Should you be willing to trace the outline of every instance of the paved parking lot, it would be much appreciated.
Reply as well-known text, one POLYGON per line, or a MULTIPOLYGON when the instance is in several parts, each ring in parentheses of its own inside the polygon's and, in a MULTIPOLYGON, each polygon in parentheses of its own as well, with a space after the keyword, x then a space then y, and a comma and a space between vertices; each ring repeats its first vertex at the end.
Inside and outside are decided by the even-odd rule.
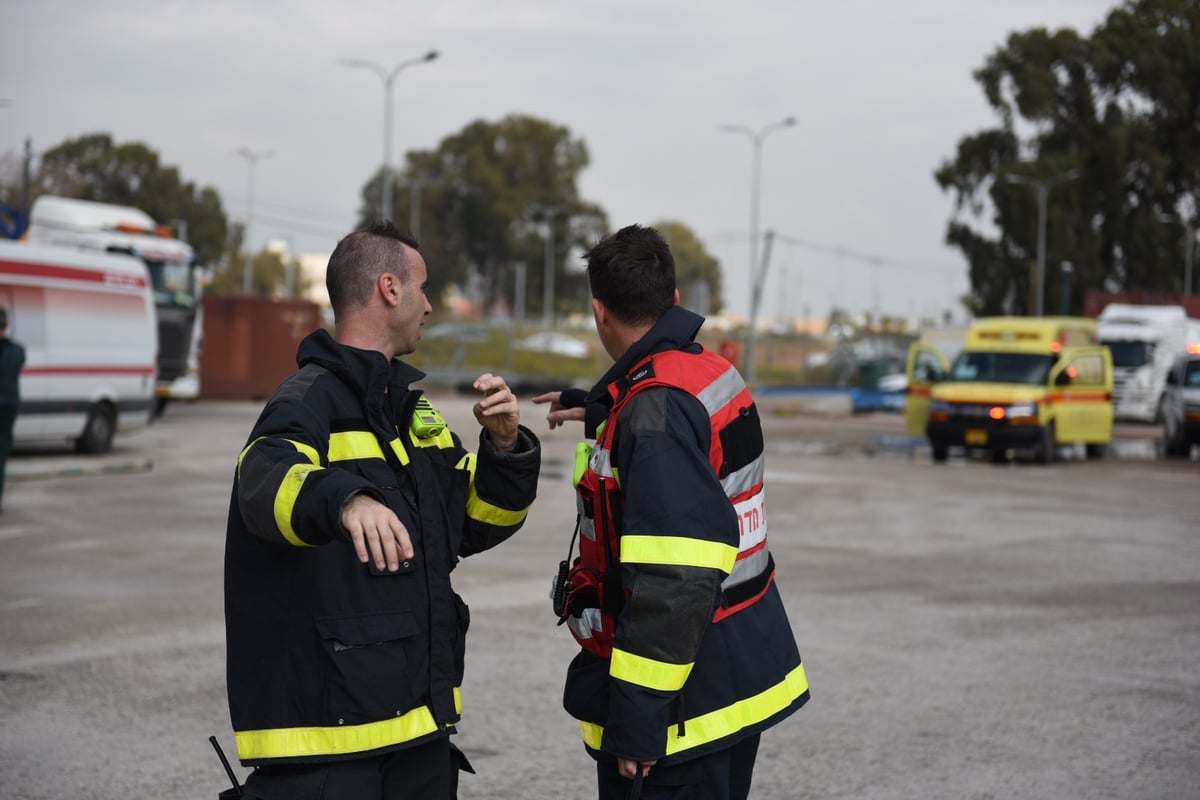
MULTIPOLYGON (((767 416, 770 535, 781 586, 808 670, 813 699, 798 715, 764 736, 753 798, 1185 798, 1200 794, 1200 462, 1152 461, 1154 430, 1123 429, 1121 457, 1000 466, 960 457, 938 467, 906 438, 897 415, 850 416, 772 398, 767 416)), ((13 458, 0 529, 0 791, 4 798, 214 798, 227 784, 207 736, 233 751, 224 697, 221 573, 224 525, 234 461, 259 407, 250 402, 174 406, 149 430, 121 440, 109 456, 84 460, 63 452, 13 458)), ((568 461, 579 431, 547 431, 540 408, 527 404, 524 419, 544 440, 541 493, 526 527, 512 542, 461 564, 455 582, 473 609, 460 743, 480 774, 464 778, 461 798, 563 799, 592 797, 592 767, 559 703, 563 670, 574 649, 567 632, 554 626, 546 596, 553 568, 564 556, 573 516, 568 461)), ((444 395, 437 400, 456 429, 474 439, 468 400, 444 395)))

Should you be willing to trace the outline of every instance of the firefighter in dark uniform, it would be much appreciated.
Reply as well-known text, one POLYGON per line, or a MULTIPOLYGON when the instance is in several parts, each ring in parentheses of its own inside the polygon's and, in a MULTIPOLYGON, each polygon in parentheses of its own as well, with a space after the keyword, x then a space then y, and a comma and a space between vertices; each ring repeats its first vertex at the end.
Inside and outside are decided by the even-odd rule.
POLYGON ((228 519, 225 566, 228 695, 238 755, 243 764, 256 767, 245 784, 247 798, 445 798, 455 796, 459 770, 470 767, 449 740, 460 718, 467 608, 451 586, 450 575, 458 559, 498 545, 521 527, 535 495, 540 463, 540 443, 519 421, 518 402, 501 377, 485 373, 473 385, 482 394, 473 411, 482 428, 476 453, 469 452, 422 392, 411 387, 424 374, 397 358, 415 350, 423 321, 432 309, 426 297, 427 271, 415 240, 384 222, 342 238, 330 259, 326 279, 335 318, 336 336, 318 330, 301 342, 297 370, 266 404, 238 460, 228 519))
POLYGON ((550 404, 550 426, 583 419, 595 446, 580 446, 575 471, 579 517, 572 548, 555 593, 556 610, 582 648, 569 667, 564 694, 565 709, 579 721, 586 750, 597 760, 599 798, 746 798, 761 733, 794 712, 809 699, 807 677, 776 585, 764 503, 764 441, 755 401, 733 364, 694 341, 704 319, 678 306, 673 257, 655 230, 632 225, 599 242, 586 254, 594 318, 600 339, 615 365, 588 394, 551 392, 534 400, 550 404))

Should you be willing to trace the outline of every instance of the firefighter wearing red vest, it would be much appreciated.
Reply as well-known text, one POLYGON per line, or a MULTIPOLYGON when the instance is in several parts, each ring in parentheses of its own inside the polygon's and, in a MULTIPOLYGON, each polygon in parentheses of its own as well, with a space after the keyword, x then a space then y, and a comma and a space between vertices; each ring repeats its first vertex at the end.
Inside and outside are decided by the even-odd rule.
POLYGON ((590 392, 553 392, 534 399, 550 405, 550 427, 581 419, 594 443, 577 449, 578 523, 555 589, 555 611, 582 647, 568 669, 563 706, 579 722, 586 750, 597 760, 599 798, 746 798, 761 733, 798 709, 809 697, 807 679, 776 583, 774 563, 767 545, 763 435, 755 403, 736 367, 694 341, 704 319, 678 305, 673 258, 665 241, 652 228, 629 226, 600 241, 586 255, 595 326, 614 366, 590 392))

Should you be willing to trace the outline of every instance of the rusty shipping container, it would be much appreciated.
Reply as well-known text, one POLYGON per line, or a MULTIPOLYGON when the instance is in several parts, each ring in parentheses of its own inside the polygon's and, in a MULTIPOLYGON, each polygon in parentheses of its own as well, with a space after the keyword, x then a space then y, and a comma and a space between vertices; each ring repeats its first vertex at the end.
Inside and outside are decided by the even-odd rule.
POLYGON ((268 398, 282 381, 296 370, 296 352, 302 338, 323 325, 319 305, 308 301, 280 300, 239 296, 207 296, 203 298, 203 338, 201 358, 201 398, 218 400, 260 400, 268 398))

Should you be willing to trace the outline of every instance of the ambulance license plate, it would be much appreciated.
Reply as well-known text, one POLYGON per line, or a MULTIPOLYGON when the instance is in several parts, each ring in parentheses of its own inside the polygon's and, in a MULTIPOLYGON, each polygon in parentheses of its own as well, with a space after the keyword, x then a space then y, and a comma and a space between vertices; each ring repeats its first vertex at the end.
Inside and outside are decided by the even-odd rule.
POLYGON ((976 429, 970 429, 965 432, 965 444, 969 446, 973 445, 984 446, 988 444, 988 434, 986 430, 976 429))

